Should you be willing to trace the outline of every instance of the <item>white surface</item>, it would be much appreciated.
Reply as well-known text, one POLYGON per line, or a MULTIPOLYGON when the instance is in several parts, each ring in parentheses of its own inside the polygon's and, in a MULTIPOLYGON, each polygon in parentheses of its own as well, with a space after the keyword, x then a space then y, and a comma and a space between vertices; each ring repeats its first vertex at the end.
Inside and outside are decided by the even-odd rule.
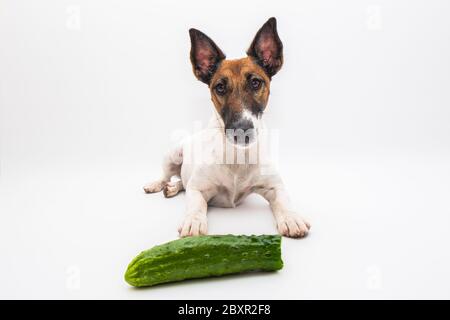
MULTIPOLYGON (((448 1, 279 1, 275 4, 252 1, 230 3, 152 1, 3 1, 0 11, 0 298, 115 298, 154 299, 189 298, 450 298, 450 233, 450 129, 448 122, 450 115, 450 10, 448 1), (183 194, 169 201, 161 195, 144 195, 141 186, 159 175, 159 163, 174 130, 193 130, 197 120, 205 124, 212 108, 206 87, 194 79, 188 59, 188 27, 197 27, 212 37, 230 58, 242 55, 262 23, 270 16, 277 16, 280 36, 285 46, 285 68, 273 79, 271 99, 266 119, 271 128, 280 129, 280 169, 299 212, 310 218, 313 226, 309 237, 302 240, 283 239, 284 270, 277 273, 194 281, 142 290, 130 289, 121 278, 129 260, 142 249, 176 238, 176 227, 184 212, 183 194)), ((275 229, 268 205, 253 195, 239 209, 211 209, 209 216, 209 233, 275 233, 275 229)))

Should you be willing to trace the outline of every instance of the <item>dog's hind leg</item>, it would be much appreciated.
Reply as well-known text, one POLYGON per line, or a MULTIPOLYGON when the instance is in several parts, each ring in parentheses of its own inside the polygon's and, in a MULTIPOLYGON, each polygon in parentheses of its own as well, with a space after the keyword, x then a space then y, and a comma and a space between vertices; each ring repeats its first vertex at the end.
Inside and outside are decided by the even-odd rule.
POLYGON ((179 192, 184 190, 183 184, 181 180, 177 180, 179 181, 171 181, 167 183, 163 190, 163 193, 166 198, 170 198, 173 197, 179 193, 179 192))
MULTIPOLYGON (((175 176, 180 176, 181 171, 181 167, 183 160, 183 154, 181 145, 169 151, 165 156, 163 162, 163 174, 161 178, 144 186, 144 191, 147 193, 154 193, 162 191, 169 184, 172 177, 175 176)), ((176 193, 169 196, 174 196, 179 191, 183 189, 178 189, 176 193)), ((173 190, 168 193, 168 194, 172 194, 173 190)))

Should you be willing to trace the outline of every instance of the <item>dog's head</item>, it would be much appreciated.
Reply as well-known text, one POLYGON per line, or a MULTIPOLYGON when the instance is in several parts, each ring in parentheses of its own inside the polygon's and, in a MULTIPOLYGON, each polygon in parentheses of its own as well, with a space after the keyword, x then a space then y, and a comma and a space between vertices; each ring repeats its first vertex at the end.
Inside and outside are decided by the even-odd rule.
POLYGON ((213 103, 222 123, 226 134, 230 141, 241 146, 248 146, 254 139, 256 129, 268 102, 271 78, 279 71, 283 63, 283 46, 277 32, 276 18, 270 18, 258 31, 247 52, 247 57, 235 60, 226 60, 225 54, 221 50, 207 35, 195 29, 190 29, 191 47, 190 57, 195 75, 198 79, 209 86, 213 103))

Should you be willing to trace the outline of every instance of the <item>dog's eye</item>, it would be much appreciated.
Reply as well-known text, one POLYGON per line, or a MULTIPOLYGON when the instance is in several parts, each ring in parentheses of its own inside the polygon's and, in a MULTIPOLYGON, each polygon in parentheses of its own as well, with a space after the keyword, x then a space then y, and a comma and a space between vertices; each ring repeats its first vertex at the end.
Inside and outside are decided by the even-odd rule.
POLYGON ((256 78, 252 78, 250 82, 250 85, 252 89, 256 91, 256 90, 260 89, 262 82, 260 79, 256 78))
POLYGON ((224 95, 226 92, 226 87, 224 83, 219 83, 215 86, 215 90, 218 95, 224 95))

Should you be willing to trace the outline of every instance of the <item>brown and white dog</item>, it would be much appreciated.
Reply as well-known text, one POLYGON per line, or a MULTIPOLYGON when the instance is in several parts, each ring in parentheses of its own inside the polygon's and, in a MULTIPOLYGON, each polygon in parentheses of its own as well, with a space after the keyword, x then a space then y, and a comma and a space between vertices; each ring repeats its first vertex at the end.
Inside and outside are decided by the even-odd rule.
POLYGON ((186 189, 187 210, 185 218, 178 230, 181 237, 207 234, 207 206, 235 207, 250 193, 258 193, 269 202, 280 234, 291 237, 303 237, 309 232, 310 224, 291 210, 287 194, 281 179, 270 163, 261 163, 262 140, 260 136, 263 126, 261 119, 268 101, 271 78, 279 71, 283 63, 283 46, 277 32, 276 18, 270 18, 257 33, 247 52, 247 57, 235 60, 226 60, 225 55, 213 41, 203 33, 195 29, 190 29, 191 47, 190 57, 195 75, 198 79, 208 85, 214 106, 214 114, 208 127, 185 140, 173 149, 165 156, 163 164, 163 175, 160 179, 143 187, 146 193, 153 193, 163 191, 166 197, 171 197, 186 189), (249 160, 253 151, 257 151, 256 161, 249 160), (182 180, 172 181, 173 176, 178 176, 182 180), (238 152, 244 152, 244 157, 239 157, 238 152))

